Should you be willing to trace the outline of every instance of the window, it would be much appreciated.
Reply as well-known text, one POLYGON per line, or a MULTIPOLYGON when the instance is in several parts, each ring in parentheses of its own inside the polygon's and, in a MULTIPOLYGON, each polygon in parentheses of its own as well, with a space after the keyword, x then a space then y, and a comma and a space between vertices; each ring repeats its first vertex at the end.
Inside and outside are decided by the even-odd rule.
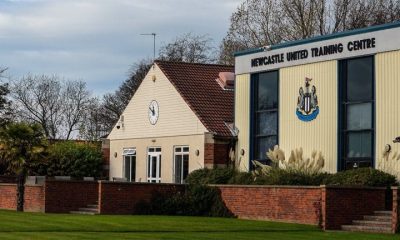
POLYGON ((252 127, 253 137, 253 148, 252 159, 256 159, 266 163, 266 152, 271 148, 278 144, 278 94, 279 88, 278 71, 261 73, 252 75, 253 83, 253 119, 254 119, 252 127))
POLYGON ((174 173, 175 183, 185 183, 185 180, 188 175, 189 171, 189 147, 187 146, 178 146, 174 148, 174 164, 175 168, 174 173))
POLYGON ((148 152, 147 169, 147 181, 149 182, 156 183, 160 183, 161 181, 161 148, 157 147, 150 147, 152 148, 148 148, 148 152))
POLYGON ((374 123, 373 119, 374 113, 374 58, 370 56, 366 57, 344 60, 340 61, 340 113, 341 117, 340 126, 340 133, 341 149, 340 154, 341 158, 340 165, 341 170, 359 167, 372 167, 374 157, 374 123))
POLYGON ((123 170, 124 176, 129 182, 133 182, 135 181, 136 165, 136 150, 133 148, 129 149, 124 149, 123 152, 123 170))

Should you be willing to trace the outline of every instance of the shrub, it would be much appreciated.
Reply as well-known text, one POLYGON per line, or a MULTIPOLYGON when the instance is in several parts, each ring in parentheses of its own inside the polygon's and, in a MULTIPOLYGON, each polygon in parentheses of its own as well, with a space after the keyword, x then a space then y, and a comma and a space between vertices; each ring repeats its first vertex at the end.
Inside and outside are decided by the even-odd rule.
POLYGON ((212 169, 204 168, 203 169, 199 169, 194 171, 190 173, 186 179, 186 183, 193 185, 215 184, 227 184, 229 181, 234 175, 236 171, 234 168, 216 168, 212 169))
POLYGON ((330 174, 326 173, 315 173, 311 174, 302 172, 295 171, 291 171, 284 169, 278 169, 274 168, 269 171, 268 175, 257 176, 255 180, 255 184, 262 185, 300 185, 313 186, 317 186, 321 185, 324 181, 330 174))
POLYGON ((235 171, 235 172, 232 177, 228 182, 228 184, 246 185, 251 185, 256 183, 255 180, 256 179, 254 175, 253 174, 249 172, 245 172, 235 171))
POLYGON ((37 174, 51 176, 70 176, 80 178, 85 176, 90 177, 100 177, 102 170, 102 155, 100 146, 92 144, 85 144, 68 141, 63 142, 59 142, 52 145, 48 148, 48 155, 45 163, 38 166, 37 174))
POLYGON ((232 213, 228 210, 221 199, 219 190, 217 188, 203 185, 189 185, 184 193, 179 192, 171 196, 166 194, 158 193, 154 193, 151 202, 142 202, 137 205, 136 210, 138 214, 167 215, 203 216, 224 217, 233 217, 232 213))
POLYGON ((396 177, 392 175, 379 170, 374 169, 370 168, 360 168, 356 169, 350 170, 340 172, 333 174, 326 178, 324 183, 330 185, 350 185, 367 186, 382 187, 396 185, 396 177))

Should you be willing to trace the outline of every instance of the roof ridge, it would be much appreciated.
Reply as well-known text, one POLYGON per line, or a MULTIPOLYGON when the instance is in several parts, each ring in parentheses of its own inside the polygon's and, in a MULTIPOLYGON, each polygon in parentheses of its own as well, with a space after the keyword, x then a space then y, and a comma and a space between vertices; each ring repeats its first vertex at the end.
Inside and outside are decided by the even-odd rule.
POLYGON ((195 65, 212 66, 229 67, 234 67, 234 65, 217 64, 215 63, 192 63, 180 61, 174 61, 158 60, 158 59, 153 62, 158 63, 165 63, 180 64, 195 65))

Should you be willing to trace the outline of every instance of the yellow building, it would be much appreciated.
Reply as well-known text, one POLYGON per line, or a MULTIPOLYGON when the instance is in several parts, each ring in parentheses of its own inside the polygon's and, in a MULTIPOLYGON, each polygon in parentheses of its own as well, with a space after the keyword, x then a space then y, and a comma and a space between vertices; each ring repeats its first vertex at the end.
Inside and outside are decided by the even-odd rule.
POLYGON ((183 183, 189 172, 199 168, 223 165, 227 163, 233 136, 229 126, 233 124, 233 90, 234 70, 232 66, 156 61, 142 82, 121 116, 119 121, 108 136, 110 143, 110 180, 115 179, 140 182, 150 182, 183 183))
POLYGON ((325 158, 325 170, 331 172, 358 167, 372 167, 398 173, 400 169, 400 161, 395 159, 384 160, 381 155, 385 149, 393 152, 400 152, 400 144, 393 140, 400 135, 400 109, 399 105, 400 83, 400 22, 339 33, 239 52, 235 54, 235 125, 238 129, 237 160, 245 171, 251 168, 251 160, 268 161, 265 152, 277 144, 287 155, 291 150, 302 147, 306 156, 314 150, 321 151, 325 158))

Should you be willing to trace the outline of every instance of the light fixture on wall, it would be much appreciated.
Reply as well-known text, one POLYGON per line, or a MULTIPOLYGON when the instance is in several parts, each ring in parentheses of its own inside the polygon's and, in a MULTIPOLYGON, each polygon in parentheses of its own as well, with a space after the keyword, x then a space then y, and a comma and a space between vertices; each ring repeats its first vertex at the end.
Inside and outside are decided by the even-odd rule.
POLYGON ((199 152, 200 153, 198 149, 195 150, 195 155, 198 156, 199 156, 199 152))
POLYGON ((245 150, 243 149, 240 150, 240 155, 243 156, 244 156, 245 152, 245 150))
POLYGON ((151 142, 154 143, 156 142, 156 139, 152 139, 151 142))
POLYGON ((117 158, 118 155, 116 151, 114 154, 115 159, 116 158, 117 158))
POLYGON ((121 115, 120 119, 117 123, 116 128, 119 129, 122 127, 123 129, 124 127, 124 115, 121 115))
POLYGON ((156 76, 154 74, 152 77, 152 81, 155 82, 156 80, 156 76))
POLYGON ((390 144, 386 144, 384 150, 387 154, 388 153, 391 151, 391 145, 390 144))

